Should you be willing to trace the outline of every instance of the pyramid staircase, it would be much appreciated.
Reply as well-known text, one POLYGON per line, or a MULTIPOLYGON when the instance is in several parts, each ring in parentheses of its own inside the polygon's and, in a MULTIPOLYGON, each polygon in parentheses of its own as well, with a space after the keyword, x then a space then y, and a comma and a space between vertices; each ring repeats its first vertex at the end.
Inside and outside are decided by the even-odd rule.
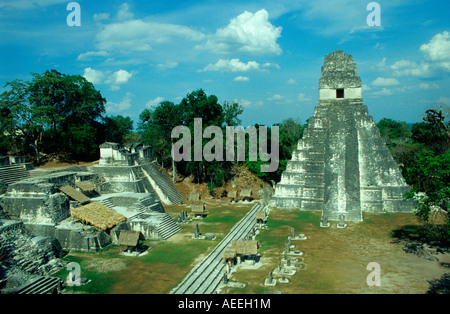
POLYGON ((30 177, 29 172, 21 165, 5 165, 0 167, 0 180, 3 180, 7 185, 20 181, 29 177, 30 177))
POLYGON ((172 182, 161 172, 159 170, 155 164, 151 162, 139 161, 139 165, 141 166, 144 176, 148 179, 162 201, 168 204, 177 204, 181 202, 185 199, 182 194, 178 191, 172 182))
POLYGON ((165 240, 169 238, 178 232, 182 230, 182 228, 166 213, 164 213, 164 217, 162 222, 161 223, 158 227, 158 233, 161 237, 161 238, 165 240))

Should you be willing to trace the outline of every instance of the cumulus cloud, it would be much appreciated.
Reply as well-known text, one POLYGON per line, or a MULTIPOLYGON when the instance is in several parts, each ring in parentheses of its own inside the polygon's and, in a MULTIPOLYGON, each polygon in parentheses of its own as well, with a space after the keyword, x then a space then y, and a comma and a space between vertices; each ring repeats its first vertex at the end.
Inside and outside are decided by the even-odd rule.
POLYGON ((308 96, 304 93, 300 93, 298 96, 298 100, 301 102, 307 102, 312 100, 312 97, 308 96))
POLYGON ((88 61, 92 59, 94 57, 105 57, 109 55, 110 54, 106 51, 88 51, 88 52, 80 54, 77 58, 77 61, 88 61))
POLYGON ((250 61, 245 63, 236 58, 234 59, 220 59, 214 64, 209 64, 203 69, 198 71, 201 72, 211 71, 230 72, 238 72, 259 71, 266 71, 271 68, 279 69, 279 66, 277 64, 269 63, 265 63, 262 65, 255 61, 250 61))
POLYGON ((373 84, 371 85, 376 86, 392 86, 399 85, 399 81, 397 79, 393 78, 387 78, 379 77, 371 83, 373 84))
POLYGON ((32 1, 26 0, 2 0, 0 4, 0 8, 5 7, 11 7, 17 9, 23 10, 34 9, 37 7, 44 7, 56 4, 65 3, 68 1, 66 0, 36 0, 32 1))
POLYGON ((286 82, 288 83, 286 84, 293 85, 297 84, 296 80, 291 78, 292 79, 290 79, 286 82))
POLYGON ((111 84, 111 89, 114 90, 118 90, 120 89, 120 85, 126 84, 132 76, 133 74, 125 70, 122 70, 122 69, 117 71, 110 75, 106 83, 111 84))
POLYGON ((146 108, 151 108, 155 106, 156 106, 163 101, 164 101, 164 98, 159 96, 154 99, 148 101, 146 105, 146 108))
POLYGON ((133 13, 129 11, 129 6, 127 3, 123 3, 119 8, 118 12, 117 13, 117 19, 121 21, 133 19, 134 15, 133 13))
POLYGON ((86 68, 85 68, 83 76, 85 79, 94 84, 99 84, 103 82, 104 77, 104 73, 101 71, 95 70, 90 67, 86 68))
POLYGON ((443 33, 437 34, 431 39, 429 43, 424 44, 420 47, 420 51, 423 53, 426 58, 436 63, 437 66, 442 68, 450 72, 450 34, 448 31, 444 31, 443 33))
POLYGON ((108 113, 117 112, 122 112, 128 109, 132 106, 131 102, 131 98, 133 95, 132 93, 128 92, 127 92, 123 99, 118 103, 112 102, 107 102, 105 108, 108 113))
POLYGON ((97 22, 105 20, 108 20, 110 17, 111 16, 107 13, 101 13, 97 14, 94 14, 93 16, 93 20, 97 22))
POLYGON ((270 101, 277 100, 285 99, 283 98, 285 97, 279 94, 275 94, 267 99, 270 101))
POLYGON ((209 50, 213 52, 227 54, 233 52, 237 52, 261 55, 269 54, 274 55, 279 55, 282 51, 277 42, 278 38, 281 36, 282 28, 273 26, 270 21, 268 12, 264 9, 253 13, 246 11, 235 18, 231 19, 228 25, 224 28, 218 29, 214 35, 210 36, 204 45, 198 45, 197 48, 209 50))
POLYGON ((98 49, 108 51, 112 50, 127 51, 147 51, 151 50, 153 46, 172 42, 175 40, 187 40, 196 41, 201 40, 205 35, 188 27, 174 24, 168 24, 152 22, 148 22, 139 20, 127 20, 122 22, 109 24, 105 26, 96 36, 98 49))
POLYGON ((255 61, 250 61, 246 63, 242 62, 238 59, 219 59, 215 64, 211 64, 207 65, 204 69, 199 71, 210 71, 233 72, 245 72, 254 70, 258 70, 260 69, 260 65, 255 61))
POLYGON ((249 81, 249 78, 245 76, 236 76, 238 77, 234 78, 234 81, 244 82, 249 81))
POLYGON ((393 94, 393 92, 392 90, 385 87, 384 86, 381 90, 375 91, 370 92, 371 95, 376 96, 388 96, 393 94))
POLYGON ((160 69, 172 69, 178 66, 178 62, 172 61, 168 61, 168 62, 159 64, 156 66, 160 69))
POLYGON ((414 76, 427 77, 431 74, 430 68, 430 64, 426 63, 416 64, 418 63, 406 60, 401 60, 396 62, 392 65, 389 67, 394 71, 394 75, 399 76, 414 76))

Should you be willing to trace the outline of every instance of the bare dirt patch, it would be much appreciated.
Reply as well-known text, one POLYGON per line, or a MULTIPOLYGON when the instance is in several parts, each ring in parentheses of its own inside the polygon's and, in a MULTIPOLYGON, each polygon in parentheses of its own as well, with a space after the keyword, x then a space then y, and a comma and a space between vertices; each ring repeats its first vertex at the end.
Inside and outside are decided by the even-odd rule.
POLYGON ((430 288, 430 281, 437 279, 449 272, 449 268, 444 267, 440 261, 448 260, 450 253, 436 254, 436 260, 425 259, 413 254, 406 253, 401 244, 395 242, 392 236, 391 231, 405 225, 418 224, 413 214, 365 214, 364 222, 356 223, 348 222, 347 228, 343 229, 336 228, 336 223, 332 223, 329 228, 319 228, 320 212, 303 213, 290 211, 273 210, 270 214, 269 230, 261 231, 259 238, 261 244, 260 255, 273 261, 272 265, 265 264, 258 269, 250 270, 239 270, 234 273, 231 280, 246 283, 246 287, 241 289, 235 288, 226 288, 221 291, 225 293, 261 293, 267 291, 277 291, 288 294, 320 294, 324 293, 341 294, 367 294, 380 293, 387 294, 410 293, 419 294, 426 293, 430 288), (264 286, 264 279, 268 277, 268 272, 275 269, 283 256, 282 252, 290 232, 290 227, 294 227, 297 233, 304 233, 308 240, 292 241, 296 248, 303 252, 302 259, 302 268, 297 269, 297 273, 292 276, 287 276, 289 283, 285 284, 277 283, 275 287, 264 286), (381 286, 367 286, 366 279, 372 270, 367 270, 367 265, 372 262, 379 263, 381 270, 381 286))

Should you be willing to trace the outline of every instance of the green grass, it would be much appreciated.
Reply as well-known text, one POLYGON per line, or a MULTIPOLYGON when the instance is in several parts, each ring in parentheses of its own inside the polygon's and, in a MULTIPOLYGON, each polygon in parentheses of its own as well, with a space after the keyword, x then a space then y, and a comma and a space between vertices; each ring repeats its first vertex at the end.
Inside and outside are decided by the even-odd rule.
MULTIPOLYGON (((216 236, 216 240, 192 240, 188 235, 193 233, 196 219, 186 225, 181 225, 182 229, 178 234, 183 239, 174 241, 147 240, 142 243, 150 247, 146 255, 139 257, 131 257, 121 256, 119 253, 122 248, 115 245, 110 245, 101 251, 93 253, 75 252, 70 253, 63 259, 66 263, 75 262, 79 263, 81 268, 81 277, 87 277, 91 282, 79 287, 67 287, 65 292, 70 293, 104 294, 113 293, 139 293, 143 291, 151 293, 166 293, 176 286, 192 268, 199 256, 208 254, 240 219, 247 213, 252 205, 247 206, 223 207, 210 208, 210 214, 205 218, 198 221, 201 235, 212 231, 216 236), (91 265, 97 262, 117 260, 125 265, 123 269, 110 271, 106 269, 98 270, 91 265)), ((65 280, 70 271, 64 268, 54 275, 65 280)))
MULTIPOLYGON (((87 278, 91 281, 87 284, 79 287, 75 286, 71 287, 69 285, 66 289, 66 293, 74 293, 97 294, 105 294, 109 293, 110 289, 118 280, 114 277, 114 272, 99 272, 87 269, 87 262, 89 258, 95 258, 108 259, 108 255, 112 255, 106 253, 101 255, 98 253, 74 253, 78 255, 70 255, 70 254, 62 259, 68 264, 71 262, 75 262, 79 264, 81 269, 81 278, 87 278)), ((62 278, 65 282, 70 270, 64 268, 53 275, 56 277, 62 278)), ((114 255, 115 259, 119 256, 114 255)))

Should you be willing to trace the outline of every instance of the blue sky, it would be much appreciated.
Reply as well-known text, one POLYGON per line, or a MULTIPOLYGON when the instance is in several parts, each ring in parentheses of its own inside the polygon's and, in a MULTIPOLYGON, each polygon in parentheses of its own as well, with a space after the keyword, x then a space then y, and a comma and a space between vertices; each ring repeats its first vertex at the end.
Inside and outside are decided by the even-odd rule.
POLYGON ((30 80, 30 73, 42 73, 46 70, 55 69, 66 74, 81 74, 91 81, 107 100, 107 115, 129 115, 136 123, 140 113, 164 100, 177 103, 190 92, 200 88, 219 97, 219 103, 237 101, 245 108, 241 117, 244 127, 255 123, 271 125, 290 117, 298 118, 303 122, 311 116, 318 100, 318 84, 324 56, 335 50, 343 50, 354 57, 363 85, 363 99, 375 121, 384 117, 411 123, 419 121, 427 108, 438 102, 450 105, 450 4, 448 0, 416 1, 384 0, 377 1, 381 9, 381 26, 368 26, 366 20, 371 11, 366 10, 370 1, 353 0, 209 1, 115 1, 76 0, 81 10, 81 26, 68 27, 66 19, 71 12, 66 9, 69 1, 55 0, 0 0, 0 89, 6 82, 18 79, 30 80))

